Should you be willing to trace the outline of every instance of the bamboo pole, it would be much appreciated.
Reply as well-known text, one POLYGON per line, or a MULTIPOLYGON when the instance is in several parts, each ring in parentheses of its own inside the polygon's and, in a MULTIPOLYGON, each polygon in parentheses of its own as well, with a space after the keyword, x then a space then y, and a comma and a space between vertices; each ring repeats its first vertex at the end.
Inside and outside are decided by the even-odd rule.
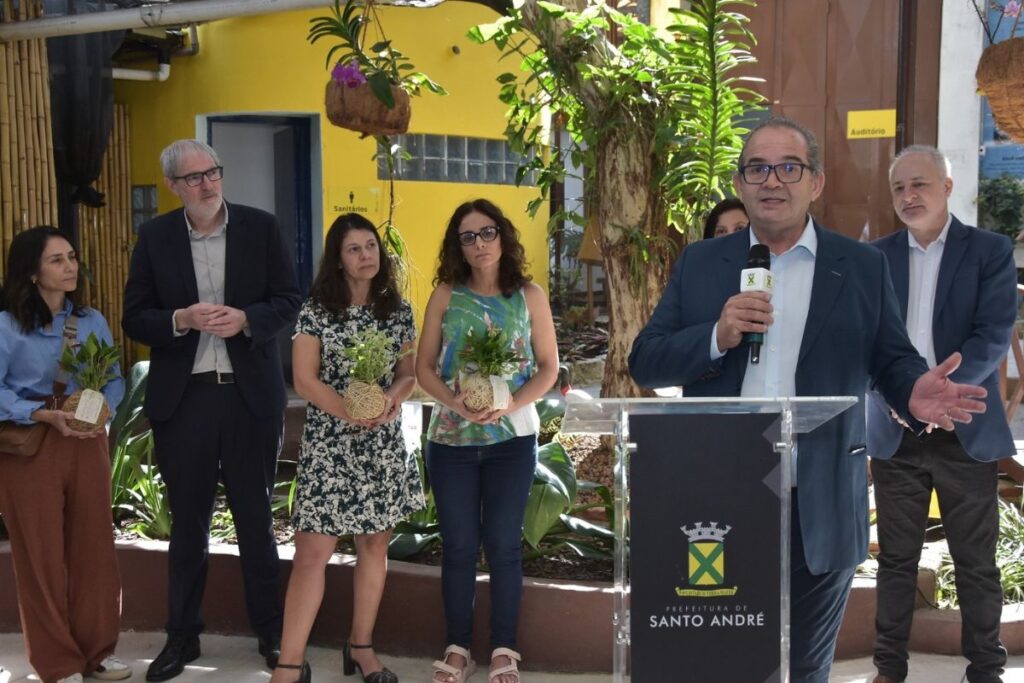
POLYGON ((22 70, 25 125, 25 133, 26 183, 27 209, 29 213, 29 227, 39 224, 40 217, 37 199, 37 146, 34 131, 34 97, 36 88, 34 83, 33 72, 35 68, 32 61, 30 41, 22 41, 21 49, 24 61, 22 70))
MULTIPOLYGON (((44 39, 33 39, 0 44, 0 245, 6 254, 14 234, 30 226, 42 223, 56 224, 57 208, 57 195, 54 171, 47 56, 44 39)), ((22 21, 43 16, 41 0, 23 0, 15 6, 13 0, 0 0, 6 22, 22 21)), ((0 257, 0 275, 5 264, 0 257)))
POLYGON ((0 45, 0 244, 6 254, 10 241, 9 233, 12 228, 14 211, 11 148, 11 114, 13 98, 8 95, 13 92, 10 87, 10 73, 12 68, 9 62, 9 45, 0 45))
POLYGON ((33 166, 32 164, 33 190, 34 196, 32 201, 37 213, 37 222, 42 223, 48 223, 49 214, 45 209, 45 198, 49 196, 45 188, 45 178, 41 161, 43 154, 43 138, 40 120, 45 121, 45 113, 42 108, 41 90, 48 87, 46 72, 42 70, 39 40, 33 40, 28 43, 29 59, 29 80, 31 93, 30 98, 31 117, 30 122, 33 166))
POLYGON ((16 213, 15 232, 19 231, 25 227, 18 222, 23 220, 27 202, 27 189, 24 182, 27 163, 24 146, 25 131, 24 126, 24 102, 22 74, 23 64, 21 57, 21 45, 17 44, 13 50, 15 62, 14 79, 14 105, 15 125, 14 146, 16 163, 15 172, 13 178, 15 186, 16 213))

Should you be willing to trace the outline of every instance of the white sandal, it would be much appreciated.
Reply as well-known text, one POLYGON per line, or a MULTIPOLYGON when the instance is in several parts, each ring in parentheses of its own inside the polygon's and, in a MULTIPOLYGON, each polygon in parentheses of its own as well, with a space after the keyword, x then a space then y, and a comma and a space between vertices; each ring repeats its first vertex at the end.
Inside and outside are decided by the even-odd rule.
POLYGON ((493 683, 494 679, 505 675, 510 675, 514 676, 517 683, 520 681, 520 677, 518 667, 518 662, 521 661, 521 655, 517 652, 508 648, 496 648, 492 653, 491 658, 492 662, 496 656, 505 656, 510 659, 510 663, 506 665, 490 670, 488 675, 490 683, 493 683))
POLYGON ((462 683, 474 673, 476 668, 476 663, 472 660, 470 652, 466 649, 453 644, 447 647, 441 660, 437 660, 433 662, 434 672, 432 676, 432 681, 436 681, 438 672, 439 673, 452 677, 455 683, 462 683), (449 664, 445 661, 450 654, 462 656, 466 661, 466 665, 460 669, 449 664))

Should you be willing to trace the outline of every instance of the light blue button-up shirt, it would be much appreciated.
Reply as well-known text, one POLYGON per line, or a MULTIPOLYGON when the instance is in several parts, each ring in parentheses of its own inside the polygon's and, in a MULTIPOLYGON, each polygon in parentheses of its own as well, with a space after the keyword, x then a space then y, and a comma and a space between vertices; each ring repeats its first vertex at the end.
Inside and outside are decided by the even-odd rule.
MULTIPOLYGON (((742 397, 784 397, 796 395, 795 373, 810 303, 818 241, 812 220, 809 216, 800 239, 789 249, 780 255, 771 254, 771 265, 773 288, 771 299, 774 321, 765 334, 759 364, 751 364, 748 360, 741 391, 742 397)), ((717 348, 717 323, 711 337, 711 358, 716 359, 725 355, 717 348)), ((794 443, 792 474, 794 486, 796 481, 796 448, 794 443)), ((749 233, 751 246, 759 243, 753 230, 749 233)))
MULTIPOLYGON (((29 400, 29 396, 48 396, 52 394, 54 379, 58 371, 58 358, 61 352, 64 326, 72 306, 67 301, 64 310, 57 313, 49 330, 37 328, 25 335, 17 321, 6 311, 0 312, 0 420, 12 420, 21 424, 32 424, 31 413, 45 405, 40 400, 29 400)), ((84 317, 78 318, 77 338, 80 344, 92 333, 107 343, 113 343, 110 328, 101 314, 93 309, 87 309, 84 317)), ((113 413, 124 396, 125 386, 119 365, 115 367, 117 378, 105 384, 102 391, 113 413)), ((66 393, 70 394, 79 388, 70 378, 66 393)))

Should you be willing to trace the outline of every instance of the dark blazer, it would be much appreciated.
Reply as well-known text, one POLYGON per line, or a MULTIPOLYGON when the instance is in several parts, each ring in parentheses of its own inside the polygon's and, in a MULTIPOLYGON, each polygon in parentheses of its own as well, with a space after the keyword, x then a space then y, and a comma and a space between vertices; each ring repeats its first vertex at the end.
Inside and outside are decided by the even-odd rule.
MULTIPOLYGON (((225 340, 237 387, 251 413, 260 418, 279 418, 285 406, 286 396, 276 334, 294 324, 301 301, 291 260, 275 218, 267 212, 243 205, 229 204, 225 270, 225 304, 245 311, 251 337, 242 332, 225 340)), ((172 332, 172 312, 198 302, 197 284, 183 208, 155 217, 140 227, 138 241, 132 256, 125 294, 122 326, 127 336, 151 347, 151 362, 144 407, 151 420, 167 420, 174 414, 189 380, 198 345, 199 331, 193 330, 177 338, 172 332)))
MULTIPOLYGON (((928 369, 906 335, 884 257, 873 248, 814 225, 818 241, 811 298, 796 371, 795 383, 798 396, 863 395, 872 378, 904 416, 914 381, 928 369)), ((727 236, 691 244, 683 252, 653 316, 633 344, 629 365, 634 379, 642 386, 684 385, 686 397, 739 396, 750 353, 744 342, 716 361, 710 358, 711 334, 727 299, 739 292, 740 273, 747 263, 750 228, 727 236)), ((866 556, 868 524, 864 410, 856 405, 810 433, 798 435, 799 462, 797 475, 802 537, 809 569, 815 574, 854 567, 866 556)))
MULTIPOLYGON (((955 431, 966 452, 977 461, 990 461, 1013 455, 1015 447, 1001 402, 998 381, 998 368, 1007 351, 1016 316, 1017 304, 1016 284, 1017 280, 1012 243, 1008 237, 966 226, 953 216, 944 247, 936 287, 932 331, 937 363, 941 362, 954 352, 962 352, 961 366, 950 376, 954 381, 982 386, 988 390, 985 414, 975 414, 970 424, 956 423, 955 431)), ((868 436, 869 456, 882 459, 891 458, 899 446, 904 428, 891 418, 885 399, 876 392, 868 392, 868 436)), ((903 321, 907 315, 909 288, 909 242, 906 229, 873 242, 887 257, 903 321)))

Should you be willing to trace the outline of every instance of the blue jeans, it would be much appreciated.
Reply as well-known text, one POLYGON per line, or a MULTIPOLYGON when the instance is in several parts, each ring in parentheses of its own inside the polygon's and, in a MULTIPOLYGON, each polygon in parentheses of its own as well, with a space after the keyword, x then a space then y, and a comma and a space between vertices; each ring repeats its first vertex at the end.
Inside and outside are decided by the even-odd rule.
POLYGON ((522 555, 521 536, 526 504, 533 479, 537 453, 537 436, 529 435, 486 446, 450 446, 428 441, 426 452, 426 462, 437 508, 442 537, 442 587, 447 629, 447 643, 469 648, 471 644, 477 558, 482 540, 487 562, 490 568, 491 626, 491 646, 515 649, 520 600, 522 592, 522 555))

